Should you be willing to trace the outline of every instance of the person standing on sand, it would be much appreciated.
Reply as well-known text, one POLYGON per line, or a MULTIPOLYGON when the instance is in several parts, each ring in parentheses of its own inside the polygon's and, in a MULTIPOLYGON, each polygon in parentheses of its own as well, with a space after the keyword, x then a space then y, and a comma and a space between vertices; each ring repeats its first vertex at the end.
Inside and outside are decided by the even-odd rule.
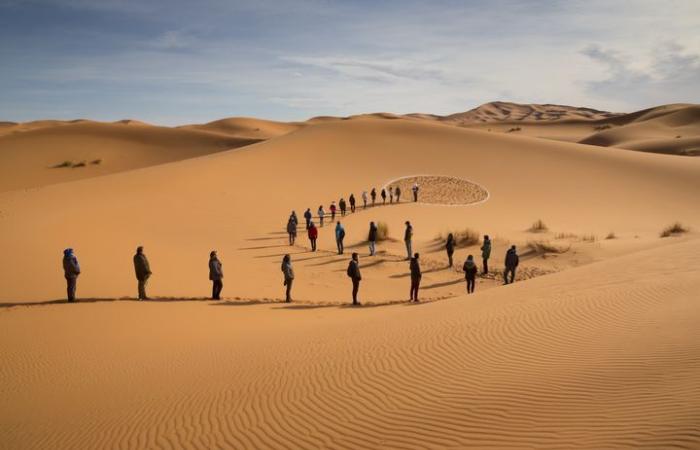
POLYGON ((368 208, 367 207, 368 197, 367 191, 366 190, 362 192, 363 208, 364 209, 368 208))
POLYGON ((209 270, 209 278, 212 282, 212 300, 220 300, 220 295, 223 288, 223 280, 222 282, 224 276, 221 263, 217 256, 217 251, 210 251, 209 270))
POLYGON ((336 242, 339 256, 340 254, 341 256, 344 252, 344 247, 343 242, 345 235, 345 230, 340 221, 339 221, 336 226, 335 230, 336 242))
POLYGON ((310 222, 310 225, 308 231, 308 235, 311 245, 312 251, 315 252, 316 250, 316 243, 318 236, 318 230, 313 222, 310 222))
POLYGON ((330 209, 332 222, 334 222, 337 209, 336 206, 335 201, 332 201, 331 206, 330 204, 330 209))
POLYGON ((324 220, 325 212, 322 205, 320 205, 317 212, 319 217, 320 223, 320 227, 323 227, 324 225, 324 220))
POLYGON ((394 191, 392 187, 390 186, 387 187, 389 193, 390 203, 391 204, 393 204, 394 196, 394 191))
POLYGON ((342 197, 339 201, 339 206, 341 214, 341 217, 344 217, 346 212, 346 201, 342 197))
POLYGON ((448 258, 449 263, 449 267, 453 267, 453 256, 455 248, 455 240, 453 234, 454 233, 449 233, 445 246, 448 258))
POLYGON ((372 202, 372 206, 374 207, 375 205, 377 193, 375 188, 372 188, 370 194, 372 202))
POLYGON ((418 292, 422 275, 422 274, 419 262, 419 255, 420 254, 416 253, 410 260, 411 291, 410 292, 410 301, 418 302, 418 292))
POLYGON ((469 255, 463 266, 463 270, 465 274, 465 278, 467 283, 467 293, 473 293, 475 288, 475 280, 478 269, 474 261, 473 255, 469 255))
POLYGON ((400 203, 400 199, 401 191, 399 186, 396 186, 395 191, 396 203, 400 203))
POLYGON ((67 298, 68 302, 75 302, 76 298, 77 279, 81 272, 77 257, 75 256, 72 248, 68 248, 64 250, 62 263, 64 271, 64 275, 67 283, 67 298))
POLYGON ((305 225, 307 230, 309 229, 311 220, 312 218, 312 214, 310 208, 307 208, 307 209, 304 214, 306 225, 305 225))
POLYGON ((368 239, 370 256, 374 256, 376 252, 377 229, 377 227, 373 221, 371 221, 369 226, 369 230, 368 239))
POLYGON ((138 281, 138 300, 147 300, 148 298, 146 294, 146 285, 150 276, 152 274, 148 260, 146 256, 143 252, 143 247, 139 246, 136 250, 136 253, 133 258, 136 277, 138 281))
POLYGON ((356 203, 355 199, 354 194, 351 193, 349 198, 350 208, 352 213, 356 212, 355 211, 355 205, 356 203))
POLYGON ((413 228, 410 222, 406 221, 405 223, 406 227, 405 229, 404 240, 407 252, 407 259, 410 260, 412 255, 412 244, 413 228))
POLYGON ((297 233, 297 224, 293 219, 293 217, 290 217, 287 223, 287 231, 289 238, 289 244, 290 246, 294 245, 297 233))
POLYGON ((412 190, 414 199, 414 203, 418 201, 418 197, 419 187, 417 182, 416 181, 413 185, 412 190))
POLYGON ((386 201, 387 193, 385 188, 382 188, 381 193, 382 200, 382 204, 385 205, 386 201))
POLYGON ((286 286, 286 302, 292 302, 291 291, 293 283, 294 277, 294 273, 291 261, 291 257, 289 254, 285 254, 282 261, 281 267, 284 277, 284 286, 286 286))
POLYGON ((512 245, 510 249, 507 251, 505 259, 504 284, 509 284, 514 282, 515 275, 516 269, 519 264, 519 257, 517 254, 515 245, 512 245), (508 276, 510 273, 510 282, 508 276))
POLYGON ((293 221, 295 226, 298 225, 298 218, 295 211, 293 210, 290 215, 290 220, 292 220, 293 221))
POLYGON ((491 250, 491 241, 488 235, 485 235, 483 243, 480 249, 482 253, 483 269, 483 274, 488 274, 488 259, 490 258, 491 250))
POLYGON ((362 278, 361 275, 359 265, 359 258, 357 253, 352 253, 352 258, 348 266, 347 271, 347 275, 351 278, 353 287, 352 294, 352 305, 359 305, 358 296, 360 282, 362 278))

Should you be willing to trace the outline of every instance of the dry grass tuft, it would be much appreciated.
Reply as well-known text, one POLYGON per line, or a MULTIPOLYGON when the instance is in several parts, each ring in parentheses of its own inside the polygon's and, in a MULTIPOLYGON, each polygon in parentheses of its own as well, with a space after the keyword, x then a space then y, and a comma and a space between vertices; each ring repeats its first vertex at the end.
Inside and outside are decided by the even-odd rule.
POLYGON ((562 232, 555 234, 555 239, 577 239, 578 237, 578 235, 574 233, 562 232))
POLYGON ((102 163, 102 159, 95 159, 90 162, 90 164, 95 165, 100 165, 102 163))
POLYGON ((67 160, 63 162, 52 166, 52 168, 68 168, 73 166, 73 162, 67 160))
POLYGON ((545 232, 549 229, 545 223, 540 219, 538 219, 538 220, 534 222, 530 228, 527 230, 530 232, 536 233, 537 232, 545 232))
POLYGON ((377 241, 384 241, 388 239, 389 239, 389 228, 386 222, 378 222, 377 225, 377 241))
POLYGON ((550 253, 559 254, 567 252, 571 246, 562 246, 550 243, 549 241, 528 241, 527 246, 532 250, 538 254, 543 254, 550 253))
POLYGON ((611 232, 607 234, 605 238, 607 240, 617 239, 617 237, 615 233, 613 232, 611 232))
POLYGON ((82 162, 75 163, 70 167, 75 168, 85 167, 86 166, 86 162, 84 161, 80 161, 82 162))
POLYGON ((454 237, 456 246, 459 247, 467 247, 478 244, 480 241, 481 236, 479 232, 475 230, 469 228, 465 228, 457 231, 452 231, 446 232, 439 234, 436 240, 442 241, 446 241, 449 234, 452 233, 454 237))
POLYGON ((595 235, 591 234, 586 234, 588 235, 583 235, 581 238, 582 241, 587 242, 595 242, 597 241, 597 237, 595 235))
POLYGON ((675 222, 667 227, 660 233, 660 237, 664 238, 688 232, 688 228, 684 227, 680 222, 675 222))

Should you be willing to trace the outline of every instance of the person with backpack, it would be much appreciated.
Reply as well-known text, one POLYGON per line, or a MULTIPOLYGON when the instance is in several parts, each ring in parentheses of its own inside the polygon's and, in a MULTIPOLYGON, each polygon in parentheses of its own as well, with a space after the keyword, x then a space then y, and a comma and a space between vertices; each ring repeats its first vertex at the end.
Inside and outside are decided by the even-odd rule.
POLYGON ((289 245, 292 246, 294 245, 297 234, 297 224, 293 217, 290 217, 287 223, 286 229, 288 234, 289 240, 289 245))
POLYGON ((354 213, 355 211, 356 200, 355 199, 354 194, 351 193, 349 199, 351 213, 354 213))
POLYGON ((150 269, 149 261, 143 251, 143 247, 139 246, 136 250, 136 253, 133 258, 133 262, 136 276, 138 283, 138 300, 147 300, 148 298, 146 294, 146 285, 152 273, 150 269))
POLYGON ((293 221, 296 227, 297 224, 298 226, 298 218, 295 211, 293 210, 290 215, 290 217, 289 219, 293 221))
POLYGON ((405 222, 406 227, 405 229, 404 240, 407 252, 407 260, 410 260, 412 256, 412 246, 413 228, 409 220, 405 222))
POLYGON ((218 258, 216 251, 210 251, 209 270, 209 278, 212 282, 212 300, 220 300, 220 295, 223 288, 223 278, 224 276, 222 268, 222 264, 218 258))
POLYGON ((362 192, 363 208, 364 209, 368 208, 367 207, 368 197, 367 191, 366 190, 362 192))
POLYGON ((318 209, 317 213, 319 217, 320 224, 320 228, 324 226, 324 219, 325 213, 324 209, 322 205, 320 205, 318 209))
POLYGON ((401 191, 399 186, 396 186, 395 191, 395 193, 396 203, 400 203, 400 199, 401 191))
POLYGON ((316 252, 316 244, 318 236, 318 230, 313 222, 310 222, 310 225, 307 233, 311 244, 312 252, 316 252))
POLYGON ((352 292, 352 305, 359 305, 358 296, 360 282, 362 278, 360 273, 359 260, 358 254, 354 252, 348 266, 347 270, 347 274, 351 279, 353 287, 352 292))
POLYGON ((519 257, 517 254, 515 245, 512 245, 510 249, 507 251, 505 259, 504 284, 509 284, 514 282, 515 275, 516 269, 519 264, 519 257), (510 282, 508 277, 510 274, 510 282))
POLYGON ((79 264, 72 248, 68 248, 64 250, 62 263, 64 271, 64 276, 67 283, 67 298, 68 302, 75 302, 76 298, 77 279, 81 272, 79 264))
POLYGON ((485 235, 483 243, 480 249, 482 253, 483 269, 483 274, 488 274, 488 261, 490 257, 491 251, 491 241, 488 235, 485 235))
POLYGON ((345 198, 341 198, 339 201, 339 206, 341 214, 341 217, 344 217, 346 212, 346 207, 347 205, 345 200, 343 199, 345 198))
POLYGON ((306 226, 305 226, 307 230, 309 229, 312 218, 312 214, 310 208, 307 208, 307 209, 304 214, 305 222, 306 222, 306 226))
POLYGON ((445 246, 445 247, 447 254, 450 268, 453 267, 453 256, 455 249, 455 241, 453 233, 449 233, 445 246))
POLYGON ((375 188, 372 188, 370 194, 373 208, 375 205, 377 193, 375 188))
POLYGON ((374 222, 372 221, 369 226, 368 240, 370 256, 374 256, 376 252, 376 247, 377 233, 378 229, 374 222))
POLYGON ((475 280, 478 269, 474 261, 473 255, 469 255, 463 266, 463 270, 467 284, 467 293, 473 293, 475 288, 475 280))
POLYGON ((418 201, 418 197, 419 187, 417 182, 415 182, 412 187, 413 196, 414 198, 414 202, 416 202, 418 201))
POLYGON ((344 252, 344 247, 343 242, 345 235, 345 230, 340 221, 339 221, 336 226, 335 230, 336 242, 339 256, 340 254, 341 256, 344 252))
POLYGON ((385 188, 382 188, 381 193, 382 200, 382 204, 385 205, 386 203, 386 199, 387 195, 386 190, 385 188))
POLYGON ((411 291, 410 292, 410 301, 418 302, 418 293, 422 274, 419 262, 419 254, 415 252, 415 254, 410 260, 411 291))
POLYGON ((330 204, 330 209, 332 222, 334 222, 337 209, 336 206, 335 201, 332 201, 331 206, 330 204))
POLYGON ((286 286, 286 298, 285 302, 292 302, 291 291, 294 279, 294 273, 291 261, 291 256, 287 253, 283 258, 281 266, 281 270, 284 276, 284 286, 286 286))

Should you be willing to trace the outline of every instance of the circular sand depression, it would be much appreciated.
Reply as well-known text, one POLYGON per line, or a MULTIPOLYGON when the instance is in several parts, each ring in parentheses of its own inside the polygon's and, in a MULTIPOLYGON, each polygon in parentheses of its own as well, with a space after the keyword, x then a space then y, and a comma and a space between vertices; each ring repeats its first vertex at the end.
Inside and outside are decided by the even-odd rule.
POLYGON ((476 203, 484 201, 488 198, 489 194, 485 188, 473 182, 456 177, 432 175, 417 175, 399 178, 389 182, 384 186, 394 189, 398 186, 401 191, 401 198, 403 202, 413 201, 412 186, 417 182, 419 187, 418 203, 450 205, 464 205, 476 203))

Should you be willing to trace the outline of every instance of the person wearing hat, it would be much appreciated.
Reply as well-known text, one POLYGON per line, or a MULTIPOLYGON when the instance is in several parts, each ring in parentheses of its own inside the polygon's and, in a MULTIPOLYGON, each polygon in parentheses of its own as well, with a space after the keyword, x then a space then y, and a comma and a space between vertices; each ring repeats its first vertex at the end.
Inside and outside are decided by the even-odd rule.
POLYGON ((76 295, 77 279, 81 272, 79 264, 77 259, 73 252, 73 248, 68 248, 64 250, 63 265, 64 273, 67 283, 67 300, 74 303, 76 295))

